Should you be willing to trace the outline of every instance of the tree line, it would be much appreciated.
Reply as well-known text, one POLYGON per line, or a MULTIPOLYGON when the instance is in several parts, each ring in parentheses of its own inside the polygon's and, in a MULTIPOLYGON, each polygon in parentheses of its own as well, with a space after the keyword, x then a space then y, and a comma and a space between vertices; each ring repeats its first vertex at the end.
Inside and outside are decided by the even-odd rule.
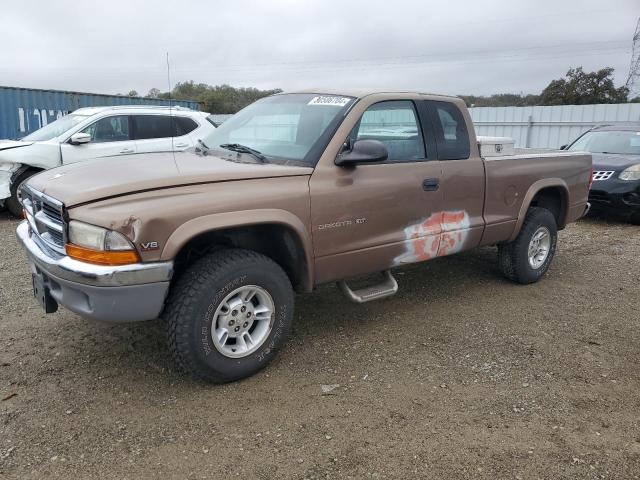
MULTIPOLYGON (((236 88, 226 84, 213 86, 203 83, 196 83, 193 80, 177 83, 171 92, 163 92, 156 88, 152 88, 145 97, 148 98, 153 98, 181 100, 195 100, 201 104, 201 110, 214 114, 222 114, 235 113, 250 104, 261 98, 282 92, 281 89, 262 90, 255 88, 236 88)), ((132 91, 128 96, 136 96, 138 92, 132 91)))
MULTIPOLYGON (((588 104, 640 102, 640 97, 629 99, 629 90, 625 87, 616 87, 613 80, 613 68, 608 67, 592 72, 585 72, 581 66, 569 70, 564 78, 553 80, 538 94, 523 94, 503 93, 487 96, 459 95, 470 106, 490 106, 495 107, 512 106, 559 105, 575 105, 588 104)), ((282 89, 262 90, 255 88, 236 88, 226 84, 214 86, 190 80, 178 83, 170 92, 163 92, 156 88, 152 88, 145 97, 150 98, 160 98, 180 100, 194 100, 202 104, 201 109, 210 113, 235 113, 246 106, 263 97, 282 92, 282 89)), ((132 89, 128 96, 138 96, 137 92, 132 89)))
POLYGON ((514 106, 562 105, 575 105, 625 103, 629 102, 640 103, 640 97, 629 99, 629 89, 625 86, 616 88, 613 79, 614 68, 607 67, 593 72, 585 72, 582 67, 570 68, 565 78, 553 80, 544 88, 540 94, 496 94, 489 96, 459 95, 464 99, 468 106, 480 107, 485 106, 495 107, 514 106))

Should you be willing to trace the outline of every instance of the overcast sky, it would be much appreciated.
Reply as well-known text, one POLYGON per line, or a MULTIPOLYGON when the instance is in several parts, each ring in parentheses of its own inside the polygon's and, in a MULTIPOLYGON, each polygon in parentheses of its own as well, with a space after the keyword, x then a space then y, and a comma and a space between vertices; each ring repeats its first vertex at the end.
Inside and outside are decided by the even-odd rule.
POLYGON ((290 90, 322 86, 409 89, 449 94, 538 93, 552 79, 562 77, 570 67, 583 65, 588 71, 611 65, 616 71, 616 84, 623 85, 628 72, 633 32, 640 12, 640 0, 445 0, 380 0, 354 1, 343 0, 193 1, 111 0, 104 2, 1 0, 0 85, 110 93, 127 92, 133 88, 143 95, 152 87, 167 90, 166 51, 170 57, 172 83, 191 79, 198 82, 290 90))

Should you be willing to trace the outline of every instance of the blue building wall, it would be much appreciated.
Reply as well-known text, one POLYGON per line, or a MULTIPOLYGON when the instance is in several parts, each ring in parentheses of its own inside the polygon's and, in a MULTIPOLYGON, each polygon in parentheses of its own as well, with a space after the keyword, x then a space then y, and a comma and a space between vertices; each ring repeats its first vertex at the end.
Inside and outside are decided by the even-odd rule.
MULTIPOLYGON (((82 107, 121 105, 169 105, 169 101, 165 99, 156 99, 62 91, 19 88, 0 86, 0 139, 18 139, 75 110, 82 107)), ((200 105, 194 101, 172 101, 172 105, 176 105, 198 110, 200 105)))

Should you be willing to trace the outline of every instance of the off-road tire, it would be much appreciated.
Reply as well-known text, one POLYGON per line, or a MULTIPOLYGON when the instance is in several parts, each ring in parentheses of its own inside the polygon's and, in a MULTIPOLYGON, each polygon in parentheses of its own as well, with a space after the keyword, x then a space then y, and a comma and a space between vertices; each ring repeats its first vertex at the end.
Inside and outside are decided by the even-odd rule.
POLYGON ((528 211, 518 236, 511 242, 499 245, 498 250, 499 265, 505 277, 517 283, 526 284, 537 282, 547 271, 555 253, 557 241, 557 224, 554 216, 549 210, 539 207, 531 207, 528 211), (551 243, 548 254, 544 262, 539 268, 535 269, 530 265, 528 255, 528 248, 534 234, 541 226, 546 227, 550 233, 551 243))
POLYGON ((293 290, 289 278, 279 265, 266 256, 253 251, 238 249, 225 249, 213 252, 198 260, 183 273, 171 288, 162 317, 166 327, 168 346, 178 369, 198 380, 219 383, 237 380, 254 374, 266 366, 274 357, 286 341, 292 327, 294 300, 293 290), (275 309, 272 318, 272 329, 265 341, 256 351, 242 358, 231 358, 220 353, 215 346, 211 336, 212 322, 215 311, 228 293, 244 285, 255 285, 264 288, 272 297, 275 309))
POLYGON ((634 225, 640 225, 640 210, 639 212, 635 212, 629 216, 628 222, 634 225))
POLYGON ((21 184, 29 178, 39 172, 38 171, 32 170, 27 170, 22 173, 15 179, 10 186, 10 197, 5 200, 5 205, 8 211, 13 215, 20 218, 22 211, 22 206, 18 199, 18 190, 21 184))

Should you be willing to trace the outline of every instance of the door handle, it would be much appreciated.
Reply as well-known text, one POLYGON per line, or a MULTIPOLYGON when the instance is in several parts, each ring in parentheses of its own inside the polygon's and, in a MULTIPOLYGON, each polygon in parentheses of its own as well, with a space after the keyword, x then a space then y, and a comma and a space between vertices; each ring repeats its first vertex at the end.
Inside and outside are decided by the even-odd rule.
POLYGON ((422 182, 422 186, 424 191, 437 191, 439 188, 439 179, 437 178, 427 178, 422 182))
POLYGON ((184 143, 180 143, 173 145, 177 148, 183 148, 188 147, 188 144, 184 143))
POLYGON ((120 151, 121 154, 133 153, 134 151, 134 150, 129 148, 125 148, 120 151))

